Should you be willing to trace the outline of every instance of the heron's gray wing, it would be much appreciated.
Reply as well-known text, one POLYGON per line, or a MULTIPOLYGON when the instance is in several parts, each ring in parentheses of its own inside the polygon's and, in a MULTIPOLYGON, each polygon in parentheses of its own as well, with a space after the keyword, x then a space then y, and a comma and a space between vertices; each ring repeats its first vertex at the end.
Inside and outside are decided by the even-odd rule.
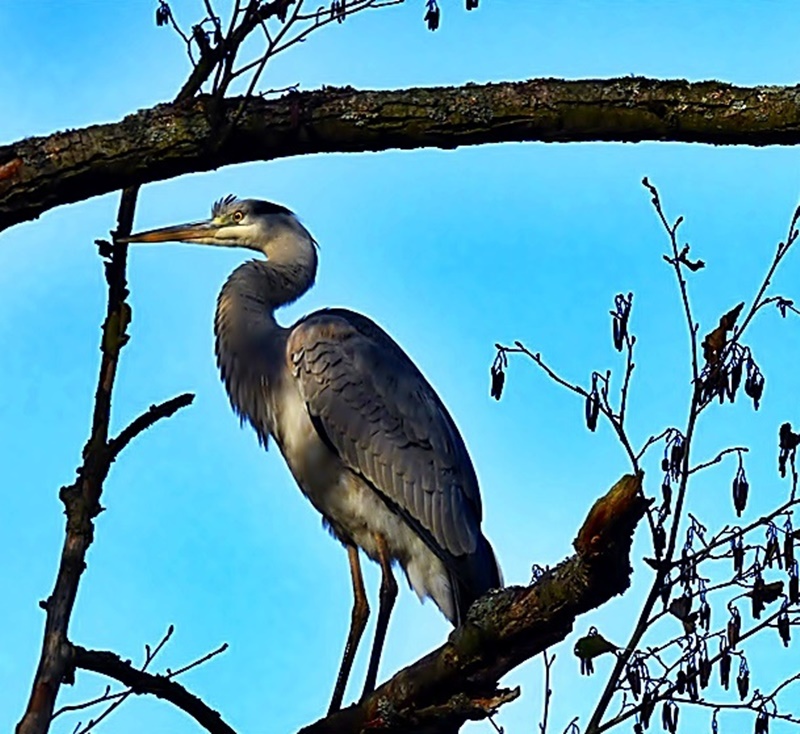
POLYGON ((287 356, 316 428, 349 467, 364 478, 417 529, 422 529, 422 536, 441 557, 444 551, 455 556, 474 553, 481 539, 481 504, 475 472, 463 441, 455 425, 435 391, 403 351, 381 328, 364 316, 346 310, 335 309, 313 313, 294 327, 287 343, 287 356))

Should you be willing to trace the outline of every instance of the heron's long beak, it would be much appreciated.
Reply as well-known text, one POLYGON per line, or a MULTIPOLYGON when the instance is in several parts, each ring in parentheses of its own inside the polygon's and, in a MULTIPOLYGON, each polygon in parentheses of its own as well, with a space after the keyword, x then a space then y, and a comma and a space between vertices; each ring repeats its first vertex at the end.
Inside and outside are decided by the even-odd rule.
POLYGON ((220 225, 211 220, 165 227, 132 234, 127 237, 118 238, 117 241, 123 243, 134 243, 138 242, 147 243, 204 241, 214 238, 216 232, 220 229, 220 225))

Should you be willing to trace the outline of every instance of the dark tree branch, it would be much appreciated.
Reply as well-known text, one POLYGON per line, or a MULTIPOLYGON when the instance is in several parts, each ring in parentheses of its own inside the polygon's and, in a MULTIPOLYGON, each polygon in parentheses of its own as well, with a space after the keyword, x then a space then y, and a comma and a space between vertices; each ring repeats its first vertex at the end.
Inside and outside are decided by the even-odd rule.
MULTIPOLYGON (((16 734, 41 734, 48 731, 59 689, 62 683, 71 681, 68 663, 69 652, 68 627, 88 549, 93 540, 94 520, 101 510, 100 499, 111 461, 108 443, 112 391, 120 352, 127 340, 126 328, 130 321, 130 308, 125 300, 128 294, 125 272, 127 248, 124 244, 113 247, 110 261, 106 262, 106 277, 108 285, 107 315, 102 328, 101 361, 95 397, 91 434, 83 450, 83 461, 74 484, 60 489, 60 497, 65 507, 67 518, 65 539, 53 592, 43 605, 46 615, 43 645, 27 708, 16 730, 16 734)), ((117 232, 125 235, 131 231, 138 188, 123 190, 118 213, 117 232)))
POLYGON ((189 406, 193 401, 195 396, 191 393, 184 393, 162 403, 155 405, 151 405, 149 409, 131 422, 117 437, 110 440, 108 448, 111 454, 111 461, 114 461, 119 454, 135 437, 155 424, 159 420, 170 417, 181 408, 189 406))
MULTIPOLYGON (((324 152, 353 152, 432 147, 444 148, 511 141, 573 142, 590 140, 635 142, 648 140, 753 145, 793 145, 800 142, 800 108, 796 103, 799 87, 738 87, 716 82, 663 81, 640 78, 570 81, 553 79, 457 87, 372 91, 328 88, 313 92, 289 94, 277 100, 248 99, 240 119, 221 147, 214 144, 220 118, 228 122, 242 103, 238 97, 215 103, 212 97, 187 98, 133 114, 119 122, 23 140, 0 147, 0 230, 37 217, 51 208, 121 188, 236 163, 324 152)), ((208 78, 201 60, 192 77, 208 78)))
MULTIPOLYGON (((151 694, 170 702, 193 718, 211 734, 235 734, 234 730, 222 720, 221 715, 171 678, 183 671, 177 671, 171 675, 152 674, 136 668, 128 661, 124 661, 113 652, 89 650, 79 646, 72 646, 71 662, 74 667, 98 673, 118 681, 127 687, 135 694, 151 694)), ((210 655, 216 654, 224 648, 220 648, 210 655)), ((206 656, 201 660, 206 660, 210 656, 206 656)))
POLYGON ((497 680, 518 665, 562 640, 571 632, 576 617, 608 601, 629 587, 631 570, 629 556, 634 529, 646 511, 647 502, 641 494, 641 476, 626 475, 593 506, 574 543, 577 553, 526 587, 509 587, 491 593, 472 605, 465 624, 453 631, 445 644, 394 676, 363 701, 302 729, 303 734, 354 734, 363 730, 442 733, 455 731, 468 719, 486 718, 501 704, 516 697, 518 692, 497 688, 497 680))

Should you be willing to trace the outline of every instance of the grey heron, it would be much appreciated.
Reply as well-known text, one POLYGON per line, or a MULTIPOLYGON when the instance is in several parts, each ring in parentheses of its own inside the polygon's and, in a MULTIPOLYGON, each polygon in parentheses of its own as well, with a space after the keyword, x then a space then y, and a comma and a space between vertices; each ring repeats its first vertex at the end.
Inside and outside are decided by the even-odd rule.
POLYGON ((276 322, 274 311, 302 296, 314 283, 318 264, 316 240, 288 208, 266 201, 228 196, 214 204, 210 220, 135 233, 121 242, 180 242, 246 248, 266 256, 242 264, 230 274, 218 297, 214 324, 217 362, 234 411, 252 425, 265 447, 273 438, 302 491, 320 513, 331 532, 347 548, 354 595, 350 628, 330 707, 331 712, 340 707, 352 663, 369 615, 358 549, 380 565, 382 576, 375 634, 363 695, 374 690, 384 640, 397 589, 391 566, 398 562, 420 599, 430 597, 450 622, 458 626, 473 600, 501 584, 501 575, 492 547, 481 531, 482 511, 478 480, 463 440, 439 396, 403 350, 372 319, 342 308, 317 310, 286 329, 276 322))

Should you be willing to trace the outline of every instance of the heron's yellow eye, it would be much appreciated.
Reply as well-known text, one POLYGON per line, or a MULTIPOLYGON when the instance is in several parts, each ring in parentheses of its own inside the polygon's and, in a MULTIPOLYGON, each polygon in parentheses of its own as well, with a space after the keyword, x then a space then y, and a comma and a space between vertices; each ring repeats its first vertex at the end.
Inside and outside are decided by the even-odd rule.
POLYGON ((239 223, 241 222, 244 217, 244 215, 242 211, 237 211, 233 214, 232 218, 234 222, 239 223))

